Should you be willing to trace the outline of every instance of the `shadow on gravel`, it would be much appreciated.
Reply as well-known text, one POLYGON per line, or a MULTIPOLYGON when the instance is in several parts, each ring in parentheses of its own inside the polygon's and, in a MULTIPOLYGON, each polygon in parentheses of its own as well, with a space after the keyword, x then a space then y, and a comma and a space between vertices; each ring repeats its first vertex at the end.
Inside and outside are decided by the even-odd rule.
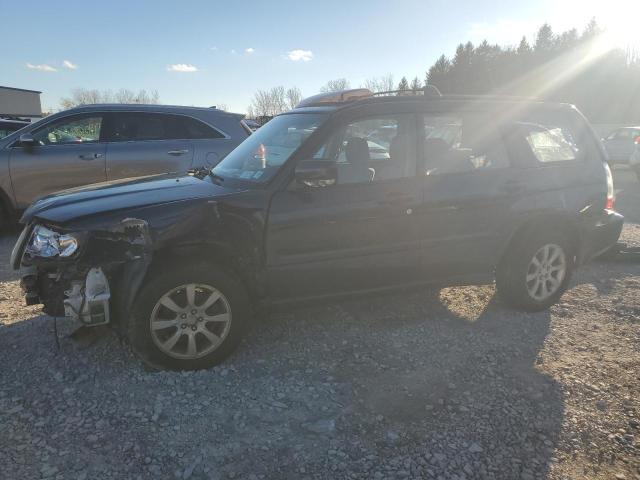
MULTIPOLYGON (((549 330, 550 313, 524 314, 508 310, 492 297, 477 311, 473 310, 478 294, 492 289, 481 287, 477 289, 449 289, 427 292, 427 296, 403 303, 402 297, 391 299, 397 320, 380 318, 360 323, 359 341, 369 345, 370 363, 346 356, 336 366, 335 374, 343 381, 353 384, 359 398, 359 408, 363 416, 369 415, 389 421, 389 434, 382 438, 372 429, 370 439, 381 455, 393 455, 399 444, 415 455, 422 456, 438 472, 451 479, 454 474, 475 478, 546 478, 554 449, 557 445, 564 412, 563 393, 555 381, 539 372, 534 365, 543 361, 539 354, 549 330)), ((347 310, 360 317, 387 307, 378 303, 344 305, 347 310)))

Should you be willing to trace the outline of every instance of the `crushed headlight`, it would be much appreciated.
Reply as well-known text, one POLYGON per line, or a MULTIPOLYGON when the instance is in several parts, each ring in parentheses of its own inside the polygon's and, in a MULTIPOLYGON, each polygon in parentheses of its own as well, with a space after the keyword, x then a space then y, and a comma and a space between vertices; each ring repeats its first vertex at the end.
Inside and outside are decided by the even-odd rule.
POLYGON ((43 226, 36 226, 33 232, 27 249, 28 253, 44 258, 61 257, 69 257, 77 251, 78 247, 78 239, 72 235, 66 234, 60 234, 49 229, 43 226))

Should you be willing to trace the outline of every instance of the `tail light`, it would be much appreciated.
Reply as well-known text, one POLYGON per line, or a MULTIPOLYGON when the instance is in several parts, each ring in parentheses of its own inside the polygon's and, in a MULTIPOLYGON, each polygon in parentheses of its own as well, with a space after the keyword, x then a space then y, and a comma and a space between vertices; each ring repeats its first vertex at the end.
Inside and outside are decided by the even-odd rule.
POLYGON ((640 145, 640 136, 639 136, 634 139, 634 143, 637 145, 640 145))
POLYGON ((605 210, 614 210, 615 206, 615 193, 612 174, 609 165, 605 163, 604 165, 606 173, 607 191, 607 195, 605 205, 605 210))

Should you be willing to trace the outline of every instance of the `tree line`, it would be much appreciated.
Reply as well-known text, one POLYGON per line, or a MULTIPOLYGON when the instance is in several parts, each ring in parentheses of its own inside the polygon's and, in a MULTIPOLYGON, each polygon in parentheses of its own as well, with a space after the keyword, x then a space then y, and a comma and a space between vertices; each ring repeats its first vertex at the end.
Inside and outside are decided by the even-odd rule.
MULTIPOLYGON (((365 80, 360 86, 376 93, 399 89, 399 95, 410 94, 428 84, 436 86, 443 94, 489 94, 530 97, 551 101, 575 104, 593 123, 640 123, 640 54, 629 49, 610 48, 604 39, 602 30, 593 19, 581 33, 573 29, 556 34, 548 24, 541 26, 531 43, 524 36, 517 46, 502 46, 484 41, 476 45, 469 41, 458 45, 452 58, 442 55, 427 69, 424 82, 417 76, 410 80, 404 75, 396 85, 391 74, 365 80)), ((270 116, 292 108, 293 104, 282 101, 283 86, 269 91, 259 91, 251 100, 248 114, 270 116)), ((329 81, 321 87, 320 92, 332 92, 351 88, 351 84, 346 77, 329 81)))
POLYGON ((594 123, 620 123, 640 121, 640 55, 630 49, 610 48, 602 31, 595 20, 591 21, 581 33, 574 29, 556 34, 547 23, 540 27, 532 43, 524 36, 517 47, 504 47, 489 44, 486 40, 477 45, 470 42, 459 44, 452 59, 442 54, 427 71, 426 82, 437 87, 442 93, 457 94, 497 94, 530 97, 574 104, 594 123))
MULTIPOLYGON (((376 92, 399 90, 401 95, 422 89, 424 85, 435 85, 443 94, 491 94, 532 97, 544 100, 575 104, 593 123, 615 123, 640 122, 640 54, 629 49, 609 48, 596 21, 592 20, 581 33, 573 29, 556 34, 547 23, 540 27, 532 41, 523 36, 518 46, 502 46, 484 41, 475 46, 472 42, 460 43, 451 59, 443 54, 429 67, 423 80, 415 76, 411 81, 404 75, 396 85, 392 73, 367 79, 360 86, 376 92)), ((260 89, 251 97, 247 113, 248 118, 266 119, 293 108, 299 103, 303 95, 298 87, 277 86, 269 89, 260 89)), ((158 92, 141 90, 137 93, 122 88, 118 92, 81 89, 74 89, 70 97, 61 98, 62 109, 89 103, 160 103, 158 92)), ((320 88, 321 93, 350 89, 352 83, 344 77, 329 81, 320 88)), ((226 105, 218 104, 219 109, 226 110, 226 105)))

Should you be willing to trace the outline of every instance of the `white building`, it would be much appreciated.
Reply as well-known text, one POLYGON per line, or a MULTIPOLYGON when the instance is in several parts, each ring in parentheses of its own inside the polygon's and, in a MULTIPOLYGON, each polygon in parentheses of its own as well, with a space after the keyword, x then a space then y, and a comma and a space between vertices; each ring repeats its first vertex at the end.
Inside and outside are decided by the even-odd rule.
POLYGON ((40 97, 41 92, 32 90, 0 86, 0 118, 14 118, 29 119, 34 121, 42 117, 42 113, 40 97))

